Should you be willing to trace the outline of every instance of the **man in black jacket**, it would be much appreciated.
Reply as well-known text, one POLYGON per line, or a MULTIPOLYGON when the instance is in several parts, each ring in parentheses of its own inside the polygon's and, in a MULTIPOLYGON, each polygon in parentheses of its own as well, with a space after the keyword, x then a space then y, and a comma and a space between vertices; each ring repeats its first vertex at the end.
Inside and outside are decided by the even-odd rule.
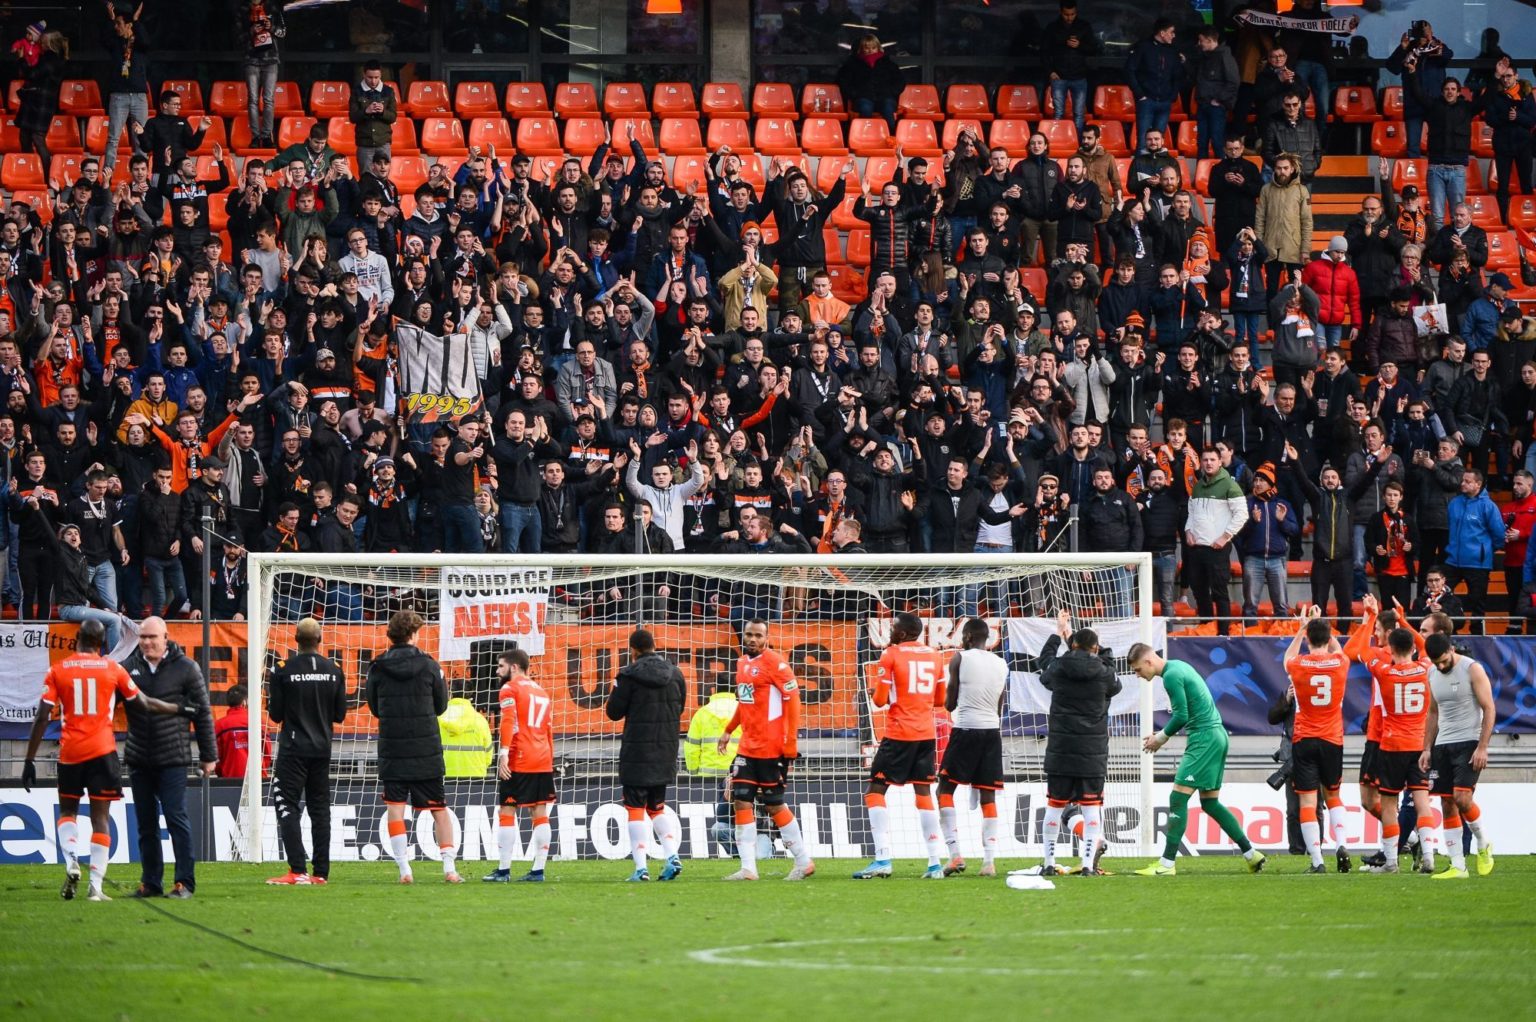
POLYGON ((331 813, 330 764, 334 725, 344 722, 348 709, 346 677, 336 663, 318 652, 322 626, 313 618, 304 618, 295 628, 296 653, 278 662, 269 679, 267 714, 280 728, 278 751, 273 768, 274 800, 278 824, 289 867, 288 873, 266 880, 269 885, 323 885, 328 881, 331 813), (307 873, 300 812, 301 798, 307 810, 314 844, 313 874, 307 873))
POLYGON ((387 812, 390 849, 400 871, 400 884, 413 884, 409 830, 405 817, 408 801, 413 812, 432 811, 434 819, 434 834, 441 852, 445 883, 458 884, 463 882, 455 867, 453 822, 445 802, 444 781, 445 769, 438 719, 448 707, 448 688, 436 661, 412 643, 424 622, 414 610, 399 610, 391 616, 386 630, 392 646, 370 663, 365 684, 365 701, 378 722, 378 775, 387 812))
MULTIPOLYGON (((1143 549, 1143 534, 1141 518, 1136 502, 1127 492, 1116 485, 1114 471, 1110 466, 1102 464, 1093 471, 1093 491, 1082 505, 1080 510, 1084 551, 1112 553, 1129 551, 1138 552, 1143 549)), ((1110 618, 1129 617, 1132 612, 1132 580, 1130 572, 1123 567, 1098 569, 1096 581, 1102 585, 1105 598, 1104 614, 1110 618)))
POLYGON ((681 719, 686 700, 685 680, 676 664, 656 651, 653 633, 637 627, 629 638, 630 662, 619 670, 605 709, 609 720, 624 721, 619 756, 619 780, 628 817, 628 830, 634 866, 629 882, 644 882, 650 879, 646 858, 652 833, 661 846, 667 861, 659 879, 670 882, 683 871, 679 857, 680 829, 676 815, 666 813, 666 789, 676 778, 681 719))
POLYGON ((1263 186, 1262 174, 1258 167, 1245 157, 1243 140, 1240 135, 1226 140, 1223 149, 1224 158, 1212 167, 1209 176, 1208 190, 1214 202, 1214 222, 1216 251, 1226 253, 1242 228, 1255 226, 1257 200, 1263 186))
MULTIPOLYGON (((136 703, 127 704, 128 736, 125 755, 134 797, 141 865, 141 882, 133 897, 191 898, 196 888, 192 827, 185 805, 188 766, 191 762, 186 719, 154 713, 136 703), (164 864, 159 820, 162 813, 172 841, 175 856, 174 887, 167 895, 163 887, 164 864)), ((152 616, 141 623, 138 647, 123 665, 139 689, 151 697, 196 710, 193 723, 198 750, 199 771, 204 776, 212 776, 217 760, 214 725, 206 686, 196 663, 168 640, 165 620, 152 616)))
POLYGON ((1108 720, 1110 701, 1121 689, 1109 651, 1100 649, 1097 633, 1087 627, 1070 632, 1070 617, 1064 610, 1058 617, 1058 633, 1047 640, 1037 661, 1046 665, 1040 675, 1040 684, 1051 693, 1047 745, 1043 763, 1047 781, 1048 803, 1044 825, 1044 862, 1040 870, 1043 876, 1056 875, 1055 848, 1065 807, 1076 802, 1084 817, 1083 874, 1098 874, 1096 849, 1102 826, 1101 817, 1109 747, 1108 720), (1069 640, 1070 652, 1057 659, 1057 650, 1062 640, 1069 640))
POLYGON ((1405 84, 1423 108, 1428 132, 1428 163, 1427 180, 1430 203, 1429 210, 1431 223, 1446 224, 1446 208, 1453 208, 1465 199, 1467 168, 1471 158, 1472 123, 1478 107, 1473 100, 1463 97, 1460 82, 1448 75, 1441 84, 1439 95, 1427 95, 1423 87, 1415 64, 1406 69, 1405 84))

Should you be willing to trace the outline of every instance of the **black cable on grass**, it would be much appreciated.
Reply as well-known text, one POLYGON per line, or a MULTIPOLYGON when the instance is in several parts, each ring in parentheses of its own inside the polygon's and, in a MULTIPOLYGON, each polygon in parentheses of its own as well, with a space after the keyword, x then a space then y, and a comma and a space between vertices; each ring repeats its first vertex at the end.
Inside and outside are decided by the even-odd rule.
MULTIPOLYGON (((233 935, 171 912, 151 899, 132 899, 139 901, 147 908, 173 921, 226 941, 249 951, 283 962, 340 976, 367 981, 418 984, 424 981, 412 977, 369 974, 315 962, 259 946, 233 935)), ((107 880, 117 890, 122 891, 130 889, 114 879, 107 880)))

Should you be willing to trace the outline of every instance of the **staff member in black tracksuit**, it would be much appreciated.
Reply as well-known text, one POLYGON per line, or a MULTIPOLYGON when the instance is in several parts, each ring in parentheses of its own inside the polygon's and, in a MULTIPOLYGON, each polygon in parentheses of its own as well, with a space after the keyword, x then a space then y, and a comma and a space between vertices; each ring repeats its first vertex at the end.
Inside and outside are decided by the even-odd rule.
POLYGON ((270 675, 267 702, 269 717, 281 726, 278 753, 273 767, 274 797, 279 828, 289 867, 288 874, 267 880, 269 885, 324 884, 328 879, 331 811, 330 768, 333 726, 344 721, 348 708, 346 677, 335 662, 317 652, 321 636, 320 624, 313 618, 304 618, 296 627, 297 653, 279 662, 270 675), (300 798, 308 811, 314 845, 313 874, 307 874, 305 848, 301 831, 300 798))
MULTIPOLYGON (((134 702, 127 704, 128 737, 124 757, 133 791, 141 866, 141 882, 133 897, 191 898, 196 887, 191 823, 185 805, 187 769, 191 762, 186 719, 156 714, 134 702), (164 864, 159 821, 162 813, 172 841, 175 858, 173 889, 167 894, 163 888, 164 864)), ((153 698, 196 710, 192 718, 198 750, 199 773, 211 776, 217 764, 215 729, 206 685, 197 664, 168 639, 165 621, 158 617, 148 617, 140 625, 138 647, 123 665, 141 691, 153 698)))
POLYGON ((1058 620, 1058 634, 1048 639, 1037 661, 1046 665, 1040 675, 1041 685, 1051 692, 1047 745, 1044 757, 1048 799, 1044 836, 1045 859, 1040 875, 1055 875, 1054 850, 1065 808, 1075 802, 1082 810, 1085 823, 1084 874, 1098 874, 1097 857, 1088 846, 1098 841, 1109 748, 1108 717, 1111 699, 1122 690, 1108 649, 1100 649, 1097 633, 1086 627, 1070 633, 1070 619, 1063 613, 1058 620), (1063 636, 1068 636, 1069 652, 1057 659, 1056 653, 1063 636))

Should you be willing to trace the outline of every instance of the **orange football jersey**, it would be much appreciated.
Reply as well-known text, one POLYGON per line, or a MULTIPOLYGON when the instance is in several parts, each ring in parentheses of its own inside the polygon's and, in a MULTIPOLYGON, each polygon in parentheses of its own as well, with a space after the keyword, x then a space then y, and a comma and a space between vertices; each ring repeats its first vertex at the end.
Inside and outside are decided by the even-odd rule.
POLYGON ((889 646, 880 658, 875 693, 875 704, 889 706, 886 736, 897 740, 912 741, 936 738, 934 707, 944 704, 950 653, 937 651, 917 641, 889 646))
POLYGON ((793 672, 787 661, 776 651, 768 649, 755 657, 743 655, 738 662, 736 681, 739 720, 743 730, 737 754, 751 758, 773 759, 785 756, 787 747, 797 747, 798 734, 787 734, 787 724, 798 730, 799 691, 793 672))
POLYGON ((521 677, 504 684, 499 693, 500 716, 499 727, 500 746, 509 750, 509 766, 512 771, 520 773, 545 773, 553 771, 552 701, 546 692, 530 678, 521 677))
POLYGON ((1292 740, 1299 741, 1309 738, 1318 738, 1334 744, 1343 745, 1343 721, 1342 708, 1350 662, 1342 653, 1317 652, 1304 654, 1292 660, 1287 667, 1296 695, 1296 715, 1292 740))
POLYGON ((1380 746, 1383 752, 1419 752, 1423 750, 1429 697, 1428 660, 1418 660, 1396 664, 1386 657, 1377 657, 1368 662, 1367 666, 1379 686, 1382 701, 1380 746))
POLYGON ((105 657, 76 654, 51 667, 45 678, 43 700, 59 709, 62 720, 59 763, 76 764, 114 752, 117 748, 112 727, 116 696, 131 699, 138 695, 139 689, 119 663, 105 657))
MULTIPOLYGON (((1368 612, 1361 623, 1352 632, 1344 651, 1346 656, 1357 660, 1368 667, 1374 659, 1390 664, 1391 654, 1389 647, 1372 645, 1376 621, 1376 614, 1368 612)), ((1365 736, 1367 740, 1381 743, 1384 695, 1378 679, 1373 670, 1371 700, 1367 718, 1365 736)), ((1422 658, 1425 652, 1424 637, 1409 624, 1407 629, 1412 633, 1417 651, 1422 658)))

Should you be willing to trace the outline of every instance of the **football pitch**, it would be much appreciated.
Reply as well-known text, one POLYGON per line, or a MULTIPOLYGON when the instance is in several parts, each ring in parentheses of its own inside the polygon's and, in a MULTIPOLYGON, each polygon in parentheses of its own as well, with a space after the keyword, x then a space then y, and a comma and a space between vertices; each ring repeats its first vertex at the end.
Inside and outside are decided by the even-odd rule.
POLYGON ((971 873, 936 883, 919 881, 920 863, 899 862, 893 879, 853 882, 854 861, 824 861, 808 883, 779 882, 789 863, 775 858, 756 884, 722 884, 732 860, 691 861, 675 883, 623 884, 628 862, 552 862, 544 885, 482 885, 487 863, 463 863, 466 885, 446 887, 436 862, 417 862, 415 887, 399 887, 391 864, 342 864, 326 888, 264 886, 278 866, 200 864, 195 900, 142 902, 127 898, 137 868, 115 864, 107 878, 111 904, 59 900, 60 867, 8 867, 0 872, 0 1018, 211 1019, 803 1018, 827 1019, 1015 1017, 1322 1018, 1380 1019, 1417 1016, 1451 989, 1459 1018, 1527 1018, 1536 1000, 1536 979, 1525 964, 1536 945, 1536 859, 1503 857, 1492 875, 1451 882, 1410 874, 1305 876, 1302 858, 1273 856, 1264 874, 1252 877, 1235 856, 1180 860, 1178 877, 1153 879, 1127 875, 1144 860, 1105 860, 1117 876, 1057 878, 1055 891, 1015 891, 971 873))

